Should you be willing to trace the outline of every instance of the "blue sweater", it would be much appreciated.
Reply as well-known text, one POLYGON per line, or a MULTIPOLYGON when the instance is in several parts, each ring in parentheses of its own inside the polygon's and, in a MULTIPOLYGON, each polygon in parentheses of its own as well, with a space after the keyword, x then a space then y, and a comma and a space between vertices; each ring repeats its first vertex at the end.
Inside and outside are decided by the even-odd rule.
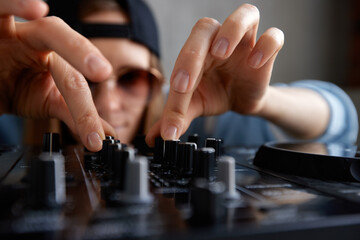
MULTIPOLYGON (((265 120, 257 117, 245 116, 232 112, 228 112, 219 116, 211 117, 202 117, 193 121, 185 135, 181 138, 185 139, 189 135, 196 133, 201 136, 208 137, 222 138, 225 145, 257 146, 270 141, 286 141, 295 140, 279 128, 265 120)), ((358 119, 356 110, 351 100, 344 91, 332 83, 313 80, 303 80, 288 85, 284 84, 279 84, 276 86, 306 88, 311 89, 319 93, 327 102, 330 108, 330 120, 327 128, 323 135, 313 140, 324 142, 339 142, 347 144, 355 144, 358 133, 358 119)))

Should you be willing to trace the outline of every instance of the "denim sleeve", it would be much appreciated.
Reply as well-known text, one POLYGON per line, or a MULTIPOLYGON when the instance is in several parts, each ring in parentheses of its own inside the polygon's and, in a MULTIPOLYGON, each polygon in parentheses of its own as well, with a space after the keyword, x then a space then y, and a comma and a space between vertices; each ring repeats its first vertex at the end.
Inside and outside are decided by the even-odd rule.
MULTIPOLYGON (((245 116, 232 112, 227 113, 214 117, 202 117, 193 121, 183 139, 190 134, 197 133, 202 136, 211 137, 223 138, 225 145, 233 145, 252 146, 262 144, 269 141, 288 141, 295 140, 279 128, 265 120, 257 117, 245 116)), ((327 128, 323 135, 313 140, 324 142, 339 142, 347 144, 355 144, 358 133, 358 119, 356 110, 353 103, 346 93, 337 86, 332 83, 314 80, 304 80, 288 84, 277 84, 277 86, 307 88, 317 92, 326 100, 329 105, 330 111, 330 120, 327 128)))
POLYGON ((23 133, 23 119, 20 117, 13 115, 5 114, 0 116, 0 144, 20 144, 22 143, 23 133))
POLYGON ((323 81, 315 80, 304 80, 298 81, 285 86, 304 88, 310 89, 318 93, 325 99, 329 106, 330 110, 330 118, 328 126, 326 130, 323 135, 316 139, 314 141, 327 142, 340 142, 346 144, 352 144, 356 143, 357 138, 358 134, 358 118, 356 109, 352 101, 346 93, 339 87, 332 83, 323 81))

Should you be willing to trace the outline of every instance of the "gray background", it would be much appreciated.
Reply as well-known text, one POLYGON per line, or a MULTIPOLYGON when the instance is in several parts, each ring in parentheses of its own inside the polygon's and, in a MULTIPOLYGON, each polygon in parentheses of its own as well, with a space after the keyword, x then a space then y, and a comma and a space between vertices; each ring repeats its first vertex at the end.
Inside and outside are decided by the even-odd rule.
MULTIPOLYGON (((336 0, 255 0, 247 2, 257 6, 260 11, 261 17, 258 36, 268 28, 274 26, 279 28, 285 33, 285 44, 277 59, 272 80, 274 82, 287 82, 302 79, 318 79, 335 82, 341 85, 347 76, 349 27, 349 0, 342 1, 336 0)), ((169 77, 177 55, 196 21, 203 17, 212 17, 222 23, 228 15, 246 1, 238 0, 146 0, 154 11, 160 30, 162 57, 166 74, 169 77)))

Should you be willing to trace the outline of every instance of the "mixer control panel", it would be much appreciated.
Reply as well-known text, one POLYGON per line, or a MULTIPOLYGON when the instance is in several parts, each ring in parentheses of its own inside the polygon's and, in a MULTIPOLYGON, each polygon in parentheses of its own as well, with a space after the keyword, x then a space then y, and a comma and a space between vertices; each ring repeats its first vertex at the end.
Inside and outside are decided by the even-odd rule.
POLYGON ((98 152, 90 152, 82 146, 60 146, 60 136, 55 133, 45 133, 42 147, 26 146, 4 146, 0 148, 0 180, 0 239, 182 239, 300 239, 304 237, 317 236, 328 239, 336 239, 340 236, 348 236, 355 233, 360 226, 360 183, 330 182, 283 175, 253 166, 252 161, 257 149, 241 147, 226 147, 222 139, 208 138, 201 143, 199 135, 189 136, 188 141, 156 139, 154 148, 150 148, 145 144, 144 136, 136 137, 133 145, 128 145, 108 135, 103 142, 103 149, 98 152), (307 181, 312 184, 305 186, 300 181, 307 181), (340 195, 334 189, 343 190, 340 195))

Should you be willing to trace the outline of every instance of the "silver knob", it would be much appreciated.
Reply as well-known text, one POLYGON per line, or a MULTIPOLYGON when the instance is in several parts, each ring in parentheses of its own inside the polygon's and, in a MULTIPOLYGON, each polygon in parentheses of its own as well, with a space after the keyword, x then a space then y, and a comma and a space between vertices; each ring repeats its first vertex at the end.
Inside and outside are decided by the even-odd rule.
POLYGON ((149 191, 148 178, 148 162, 146 157, 142 156, 136 156, 135 159, 129 158, 126 167, 126 173, 125 188, 122 197, 122 201, 129 203, 151 203, 154 199, 149 191))
POLYGON ((226 199, 238 199, 240 198, 240 194, 236 191, 235 176, 235 160, 233 157, 229 156, 220 156, 218 160, 218 172, 217 181, 221 182, 225 185, 225 189, 224 196, 226 199))

